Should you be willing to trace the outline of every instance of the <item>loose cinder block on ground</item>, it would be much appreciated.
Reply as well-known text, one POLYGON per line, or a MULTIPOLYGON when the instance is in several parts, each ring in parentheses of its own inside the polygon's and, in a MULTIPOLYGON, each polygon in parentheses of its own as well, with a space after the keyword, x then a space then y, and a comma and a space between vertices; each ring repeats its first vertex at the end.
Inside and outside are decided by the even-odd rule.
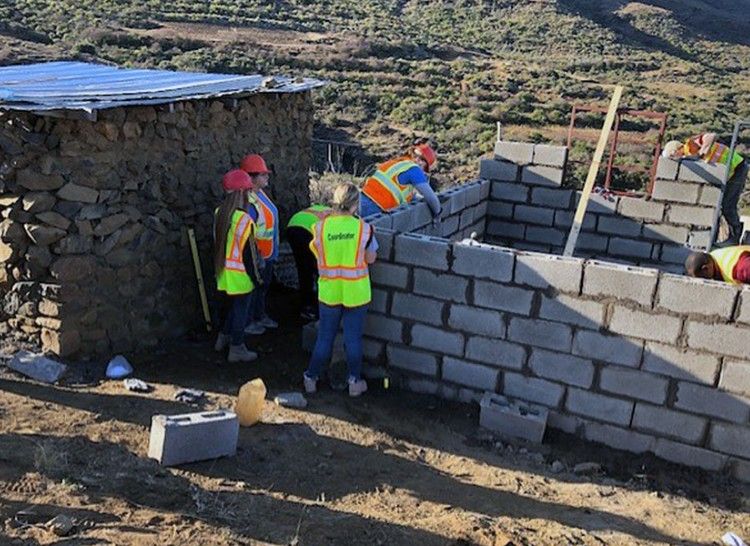
POLYGON ((520 438, 535 443, 541 443, 546 429, 548 414, 546 409, 508 400, 505 396, 489 393, 484 394, 480 402, 480 426, 493 431, 505 437, 520 438))
POLYGON ((165 466, 170 466, 234 455, 236 451, 239 429, 239 420, 233 412, 221 410, 219 411, 191 413, 171 416, 163 415, 156 415, 152 417, 148 456, 165 466))

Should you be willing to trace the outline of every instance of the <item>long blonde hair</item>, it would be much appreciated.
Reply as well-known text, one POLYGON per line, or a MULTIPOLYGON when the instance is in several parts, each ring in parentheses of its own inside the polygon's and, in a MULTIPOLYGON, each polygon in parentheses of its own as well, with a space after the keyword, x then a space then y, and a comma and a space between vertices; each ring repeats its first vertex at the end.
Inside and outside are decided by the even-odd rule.
POLYGON ((359 204, 360 195, 360 191, 357 186, 351 183, 342 183, 336 187, 333 193, 332 205, 335 211, 340 212, 349 212, 351 208, 359 204))
POLYGON ((223 270, 225 264, 226 246, 233 215, 235 210, 242 210, 248 201, 247 194, 247 190, 239 190, 226 193, 222 202, 218 210, 215 225, 214 242, 214 262, 215 270, 217 274, 223 270))

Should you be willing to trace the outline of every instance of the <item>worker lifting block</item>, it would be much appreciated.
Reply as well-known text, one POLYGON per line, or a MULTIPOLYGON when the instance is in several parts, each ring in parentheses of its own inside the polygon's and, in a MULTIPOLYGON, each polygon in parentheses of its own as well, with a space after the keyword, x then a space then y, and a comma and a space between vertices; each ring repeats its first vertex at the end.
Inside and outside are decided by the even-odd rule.
POLYGON ((546 409, 529 405, 524 403, 512 402, 503 396, 486 392, 480 402, 480 426, 498 433, 503 436, 523 439, 536 443, 541 443, 545 432, 548 413, 546 409))
POLYGON ((191 413, 171 416, 165 415, 154 415, 152 419, 148 457, 158 460, 161 465, 170 466, 234 455, 236 451, 239 428, 239 422, 235 413, 228 411, 219 411, 191 413))

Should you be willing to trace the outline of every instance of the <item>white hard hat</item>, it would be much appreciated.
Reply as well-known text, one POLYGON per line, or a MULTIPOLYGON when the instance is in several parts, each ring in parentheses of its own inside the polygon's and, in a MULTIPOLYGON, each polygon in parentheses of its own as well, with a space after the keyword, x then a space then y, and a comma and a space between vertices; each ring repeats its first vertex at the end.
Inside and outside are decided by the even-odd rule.
POLYGON ((682 142, 675 140, 667 142, 664 146, 662 153, 662 157, 667 158, 671 157, 678 151, 682 148, 683 144, 682 142))
POLYGON ((113 379, 121 379, 133 373, 133 369, 131 365, 125 357, 121 355, 118 355, 111 359, 107 367, 106 374, 107 377, 113 379))

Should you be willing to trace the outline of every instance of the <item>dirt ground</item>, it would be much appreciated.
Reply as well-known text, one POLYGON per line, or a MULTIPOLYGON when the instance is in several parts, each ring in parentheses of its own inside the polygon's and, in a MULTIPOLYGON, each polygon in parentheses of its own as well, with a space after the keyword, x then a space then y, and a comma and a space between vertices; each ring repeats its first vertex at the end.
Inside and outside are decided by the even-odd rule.
MULTIPOLYGON (((241 544, 335 545, 339 544, 418 545, 590 545, 717 544, 727 530, 750 538, 749 489, 725 478, 611 450, 550 431, 542 448, 500 443, 477 428, 478 409, 395 390, 354 400, 330 389, 312 397, 306 411, 279 408, 270 401, 276 392, 298 388, 306 357, 300 348, 300 321, 295 321, 252 341, 262 358, 251 365, 224 366, 205 338, 164 345, 158 352, 133 359, 139 377, 156 387, 150 395, 128 393, 119 381, 102 380, 103 362, 80 363, 72 367, 68 380, 57 386, 34 383, 0 367, 0 544, 232 545, 241 544), (173 400, 178 387, 205 389, 209 399, 203 409, 232 408, 240 384, 259 375, 270 389, 261 424, 241 430, 237 456, 167 469, 146 458, 151 415, 193 412, 196 408, 173 400), (69 515, 78 523, 75 535, 57 538, 43 524, 57 514, 69 515), (570 470, 577 462, 599 462, 604 470, 596 476, 577 476, 570 470), (566 465, 562 472, 552 473, 554 460, 566 465)), ((289 302, 289 295, 277 294, 273 297, 289 302)))

